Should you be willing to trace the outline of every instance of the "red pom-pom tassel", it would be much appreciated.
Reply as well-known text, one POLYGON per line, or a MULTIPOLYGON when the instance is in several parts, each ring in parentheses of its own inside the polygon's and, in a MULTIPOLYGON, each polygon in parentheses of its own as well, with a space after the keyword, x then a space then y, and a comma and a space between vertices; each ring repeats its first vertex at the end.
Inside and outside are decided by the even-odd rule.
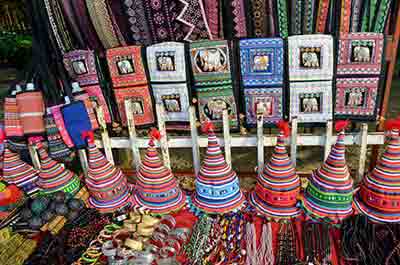
POLYGON ((387 120, 385 123, 385 128, 387 131, 392 130, 400 130, 400 117, 397 117, 399 118, 387 120))
POLYGON ((1 144, 5 142, 4 141, 6 137, 5 133, 3 129, 0 129, 0 142, 1 144))
POLYGON ((29 137, 28 140, 29 143, 32 144, 36 144, 44 140, 44 138, 40 136, 32 136, 34 137, 29 137))
POLYGON ((338 133, 339 132, 346 129, 350 124, 350 121, 348 120, 338 120, 340 121, 336 121, 335 125, 335 129, 338 133))
POLYGON ((151 128, 150 133, 150 138, 153 140, 160 140, 161 138, 161 134, 157 128, 151 128))
POLYGON ((213 132, 215 128, 214 129, 214 124, 212 122, 208 121, 206 121, 202 127, 203 134, 204 133, 208 133, 213 132))
POLYGON ((289 123, 283 120, 280 120, 277 124, 277 126, 282 133, 283 133, 284 137, 288 137, 290 134, 290 130, 289 123))
POLYGON ((94 132, 92 131, 86 131, 82 133, 82 137, 85 141, 86 138, 88 142, 89 143, 93 144, 94 142, 94 132))

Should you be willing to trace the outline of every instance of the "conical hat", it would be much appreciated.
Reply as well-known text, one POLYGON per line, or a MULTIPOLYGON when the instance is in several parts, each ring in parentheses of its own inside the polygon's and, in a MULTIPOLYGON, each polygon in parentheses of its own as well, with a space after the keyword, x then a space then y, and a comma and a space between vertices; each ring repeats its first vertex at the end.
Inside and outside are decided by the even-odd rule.
POLYGON ((154 144, 153 138, 150 142, 143 161, 139 168, 137 176, 137 192, 134 196, 136 201, 139 206, 144 207, 155 213, 164 214, 178 210, 184 206, 186 198, 180 188, 175 178, 170 169, 165 166, 159 156, 154 144))
POLYGON ((94 137, 92 131, 87 135, 88 139, 88 175, 86 178, 86 182, 90 195, 89 202, 91 206, 96 208, 101 212, 112 212, 130 205, 132 201, 132 199, 126 177, 125 177, 120 169, 111 164, 97 148, 94 142, 94 137))
POLYGON ((396 222, 400 222, 400 138, 398 129, 397 128, 393 130, 384 152, 378 161, 374 169, 365 176, 360 186, 359 191, 355 194, 354 203, 357 209, 375 222, 388 222, 392 223, 396 222))
POLYGON ((38 186, 42 189, 43 194, 49 194, 60 191, 70 194, 73 196, 77 193, 80 188, 80 181, 78 177, 71 171, 65 168, 65 166, 61 164, 50 158, 48 154, 41 141, 35 142, 38 151, 41 165, 39 172, 39 178, 37 182, 38 186))
POLYGON ((277 144, 273 152, 270 161, 265 166, 262 174, 258 175, 257 183, 254 191, 250 195, 250 203, 257 211, 259 213, 268 217, 277 218, 289 218, 296 217, 301 213, 300 209, 296 207, 297 201, 297 197, 300 191, 300 181, 292 162, 288 155, 284 142, 284 133, 281 129, 278 137, 277 144))
POLYGON ((214 214, 221 214, 239 209, 242 205, 245 199, 240 189, 238 176, 226 162, 219 145, 216 136, 211 127, 211 123, 209 123, 207 131, 208 131, 208 145, 205 158, 195 182, 196 187, 196 191, 192 199, 192 202, 195 207, 204 212, 214 214))
POLYGON ((327 222, 332 223, 337 223, 352 214, 353 186, 353 181, 350 175, 349 170, 346 164, 345 155, 345 146, 344 141, 345 135, 344 130, 348 123, 343 123, 344 127, 340 126, 336 126, 338 131, 340 131, 335 144, 332 148, 328 157, 321 167, 314 172, 313 173, 307 187, 301 202, 303 208, 306 214, 313 219, 322 219, 327 222))
POLYGON ((14 184, 21 188, 25 192, 30 196, 31 196, 36 192, 40 190, 36 183, 38 179, 38 172, 33 167, 21 160, 19 154, 13 152, 8 148, 6 142, 4 152, 3 173, 3 177, 6 182, 10 184, 14 184))

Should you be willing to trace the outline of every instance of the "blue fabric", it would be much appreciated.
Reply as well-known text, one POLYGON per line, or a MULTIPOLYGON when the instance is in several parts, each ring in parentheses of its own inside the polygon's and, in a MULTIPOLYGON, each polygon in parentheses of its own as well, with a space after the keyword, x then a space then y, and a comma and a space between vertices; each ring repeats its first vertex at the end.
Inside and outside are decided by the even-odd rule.
POLYGON ((81 149, 86 147, 86 141, 82 137, 82 133, 88 131, 92 131, 91 123, 87 111, 83 102, 78 101, 65 106, 61 109, 63 116, 65 126, 76 148, 81 149))

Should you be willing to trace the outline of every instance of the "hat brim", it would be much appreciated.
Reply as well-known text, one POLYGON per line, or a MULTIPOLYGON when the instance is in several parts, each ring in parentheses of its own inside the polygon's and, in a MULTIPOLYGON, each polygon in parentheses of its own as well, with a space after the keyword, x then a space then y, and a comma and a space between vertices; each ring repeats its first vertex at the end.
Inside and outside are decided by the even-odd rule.
POLYGON ((376 211, 376 210, 371 208, 364 203, 358 196, 358 192, 353 201, 354 205, 359 212, 366 216, 372 221, 378 223, 395 223, 400 222, 400 211, 396 214, 390 214, 384 213, 380 211, 376 211))
POLYGON ((178 199, 172 202, 164 203, 157 203, 151 204, 141 200, 137 195, 138 194, 134 194, 133 199, 134 197, 134 203, 149 210, 153 213, 158 214, 167 214, 172 212, 176 212, 183 208, 185 206, 186 200, 186 196, 182 193, 184 192, 180 192, 178 199))
POLYGON ((204 213, 211 214, 223 214, 240 210, 243 206, 245 201, 245 197, 241 191, 240 190, 239 196, 233 200, 229 203, 223 203, 219 204, 213 203, 213 204, 201 202, 197 198, 195 193, 192 197, 188 197, 188 201, 189 205, 194 207, 197 210, 204 213))
POLYGON ((264 216, 272 218, 289 219, 298 217, 301 213, 301 209, 298 208, 294 206, 295 207, 274 207, 266 203, 259 198, 257 194, 254 191, 250 193, 249 199, 249 203, 256 209, 257 213, 264 216))

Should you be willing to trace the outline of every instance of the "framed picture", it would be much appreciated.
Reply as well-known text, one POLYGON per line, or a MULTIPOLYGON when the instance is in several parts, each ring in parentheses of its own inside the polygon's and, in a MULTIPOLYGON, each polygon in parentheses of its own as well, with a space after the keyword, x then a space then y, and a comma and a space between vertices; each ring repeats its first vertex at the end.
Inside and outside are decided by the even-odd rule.
POLYGON ((155 53, 157 70, 160 71, 174 71, 176 70, 175 59, 175 51, 159 51, 161 52, 156 51, 155 53))
POLYGON ((349 33, 340 35, 339 44, 337 71, 337 75, 380 75, 381 71, 384 47, 384 35, 380 33, 349 33))
POLYGON ((311 35, 304 35, 290 36, 288 39, 289 61, 289 81, 304 81, 331 80, 333 76, 334 59, 333 54, 335 54, 333 50, 333 37, 329 35, 315 34, 311 35))
POLYGON ((80 75, 88 73, 88 70, 86 64, 84 60, 77 60, 72 62, 72 68, 74 72, 76 75, 80 75))
POLYGON ((298 122, 302 123, 325 122, 332 119, 332 81, 317 81, 315 82, 304 82, 290 83, 290 119, 294 119, 292 118, 297 116, 298 122))
POLYGON ((131 58, 122 58, 124 59, 120 59, 116 64, 117 64, 119 74, 122 75, 131 74, 135 72, 134 67, 133 59, 131 58))
POLYGON ((336 85, 336 92, 335 115, 343 117, 366 118, 366 119, 375 118, 377 104, 379 81, 378 77, 374 78, 337 78, 336 85))
POLYGON ((65 68, 69 75, 72 80, 74 80, 80 84, 80 86, 96 85, 99 83, 96 66, 94 52, 90 50, 75 50, 64 54, 63 61, 65 68))

